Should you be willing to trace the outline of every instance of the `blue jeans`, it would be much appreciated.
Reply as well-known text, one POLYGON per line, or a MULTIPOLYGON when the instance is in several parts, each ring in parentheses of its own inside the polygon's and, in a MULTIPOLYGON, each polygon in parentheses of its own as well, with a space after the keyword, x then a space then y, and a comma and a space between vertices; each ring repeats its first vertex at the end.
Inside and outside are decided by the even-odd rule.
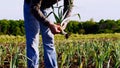
MULTIPOLYGON (((30 5, 29 5, 25 3, 24 4, 24 20, 26 36, 26 50, 27 56, 29 59, 27 61, 27 67, 30 68, 38 68, 39 64, 39 51, 38 47, 39 43, 39 33, 41 32, 43 44, 44 52, 44 58, 45 64, 45 68, 58 68, 57 64, 56 51, 54 45, 54 35, 53 35, 48 27, 43 25, 42 22, 38 22, 34 16, 30 13, 30 5)), ((42 9, 43 13, 44 15, 45 13, 44 9, 43 11, 42 9)))

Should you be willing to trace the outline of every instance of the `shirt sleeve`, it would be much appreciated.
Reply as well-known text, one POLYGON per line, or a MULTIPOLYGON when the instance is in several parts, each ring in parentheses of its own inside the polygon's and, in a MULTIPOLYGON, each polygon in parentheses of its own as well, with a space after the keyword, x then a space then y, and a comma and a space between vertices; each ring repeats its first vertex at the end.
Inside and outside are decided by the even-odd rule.
POLYGON ((73 0, 64 0, 64 10, 63 10, 65 14, 66 12, 66 14, 65 18, 70 16, 72 11, 73 4, 73 0))
POLYGON ((31 9, 30 10, 33 15, 38 21, 43 23, 45 26, 49 26, 50 22, 48 21, 40 9, 42 1, 43 0, 31 0, 31 4, 29 5, 31 5, 31 9))

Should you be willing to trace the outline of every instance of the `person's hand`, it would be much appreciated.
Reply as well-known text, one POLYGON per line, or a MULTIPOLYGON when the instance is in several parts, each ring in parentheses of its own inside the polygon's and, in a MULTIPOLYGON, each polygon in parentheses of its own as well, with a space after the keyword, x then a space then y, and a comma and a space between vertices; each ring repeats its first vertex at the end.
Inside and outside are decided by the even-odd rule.
POLYGON ((62 30, 60 25, 54 24, 50 24, 49 27, 51 31, 53 34, 57 34, 61 33, 62 30))

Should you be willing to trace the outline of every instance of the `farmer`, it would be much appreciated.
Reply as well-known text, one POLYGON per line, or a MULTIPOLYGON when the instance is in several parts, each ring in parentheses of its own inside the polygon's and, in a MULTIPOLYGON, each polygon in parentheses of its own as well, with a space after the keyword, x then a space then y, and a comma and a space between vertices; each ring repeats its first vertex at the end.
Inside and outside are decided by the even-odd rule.
MULTIPOLYGON (((41 30, 42 39, 44 47, 44 56, 45 68, 58 68, 56 55, 56 51, 54 45, 54 34, 57 34, 61 32, 61 26, 59 25, 57 25, 50 21, 46 18, 46 13, 45 9, 49 8, 54 4, 58 2, 57 0, 24 0, 24 18, 25 24, 26 40, 26 48, 27 56, 29 59, 27 61, 27 67, 30 68, 38 68, 39 64, 39 52, 38 48, 39 42, 39 34, 41 30)), ((72 1, 68 0, 64 0, 64 10, 62 11, 67 12, 66 18, 67 17, 70 15, 71 9, 72 1)))

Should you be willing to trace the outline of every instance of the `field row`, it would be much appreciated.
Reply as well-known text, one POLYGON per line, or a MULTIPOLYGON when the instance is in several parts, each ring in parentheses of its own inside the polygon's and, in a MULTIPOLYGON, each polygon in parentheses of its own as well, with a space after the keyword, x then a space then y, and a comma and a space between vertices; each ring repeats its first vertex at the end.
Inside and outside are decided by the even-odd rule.
MULTIPOLYGON (((58 62, 59 68, 119 68, 120 66, 120 38, 120 34, 116 34, 118 33, 114 34, 101 34, 91 35, 93 34, 87 35, 76 35, 78 34, 71 35, 69 39, 65 39, 63 35, 56 35, 55 38, 55 45, 58 57, 58 62)), ((28 59, 25 54, 26 54, 25 47, 25 37, 23 36, 15 36, 1 35, 0 38, 0 68, 26 68, 26 60, 28 59)), ((40 68, 44 68, 43 51, 43 47, 42 43, 39 44, 40 62, 40 68)), ((40 38, 40 43, 41 41, 41 36, 40 38)))

